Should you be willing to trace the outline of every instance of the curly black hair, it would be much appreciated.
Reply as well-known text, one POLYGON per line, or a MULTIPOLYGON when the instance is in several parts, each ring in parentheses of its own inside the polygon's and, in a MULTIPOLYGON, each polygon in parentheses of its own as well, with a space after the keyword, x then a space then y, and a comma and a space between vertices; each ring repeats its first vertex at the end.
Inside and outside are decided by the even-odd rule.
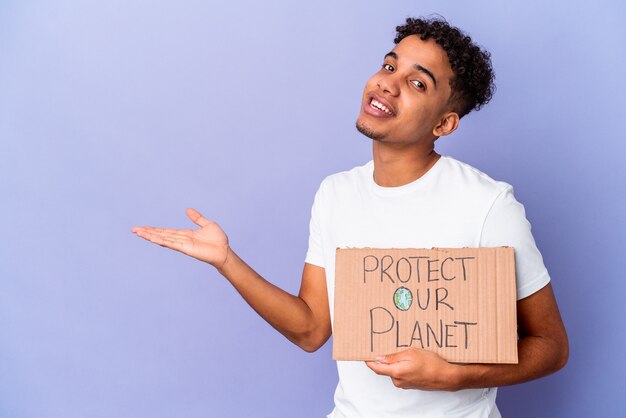
POLYGON ((407 18, 406 23, 396 27, 396 36, 393 43, 397 44, 406 37, 412 35, 417 35, 423 40, 433 39, 446 53, 453 72, 455 76, 450 82, 452 92, 449 102, 461 117, 473 110, 478 110, 490 100, 495 90, 494 81, 495 77, 490 58, 490 53, 472 42, 471 38, 459 29, 450 25, 446 20, 439 16, 434 18, 407 18))

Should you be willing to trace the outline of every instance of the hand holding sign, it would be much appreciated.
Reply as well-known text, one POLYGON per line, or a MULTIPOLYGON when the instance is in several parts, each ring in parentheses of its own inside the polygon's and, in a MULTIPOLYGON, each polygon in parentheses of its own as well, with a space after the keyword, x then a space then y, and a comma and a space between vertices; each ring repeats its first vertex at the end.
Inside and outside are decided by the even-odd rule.
POLYGON ((228 253, 228 238, 224 232, 218 224, 205 218, 198 212, 194 209, 190 208, 186 211, 187 216, 196 224, 202 228, 196 230, 184 229, 157 228, 149 226, 137 227, 131 229, 138 236, 158 245, 178 251, 205 262, 209 263, 219 269, 225 264, 228 253))
POLYGON ((396 353, 378 357, 375 361, 366 361, 367 366, 379 375, 389 376, 396 387, 404 389, 437 390, 457 390, 454 369, 459 366, 449 363, 436 353, 426 350, 414 348, 410 348, 396 353))

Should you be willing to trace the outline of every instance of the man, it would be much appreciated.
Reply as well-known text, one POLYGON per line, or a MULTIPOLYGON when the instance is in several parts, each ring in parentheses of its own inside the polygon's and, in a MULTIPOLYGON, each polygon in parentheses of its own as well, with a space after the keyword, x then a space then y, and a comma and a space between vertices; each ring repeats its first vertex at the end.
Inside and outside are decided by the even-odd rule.
POLYGON ((215 266, 259 314, 288 339, 307 351, 314 351, 323 345, 331 335, 331 315, 334 298, 334 254, 337 247, 423 248, 438 247, 490 247, 506 245, 515 247, 518 303, 519 363, 514 365, 473 364, 461 365, 448 363, 435 353, 413 348, 378 358, 376 362, 338 362, 339 380, 332 417, 500 417, 495 403, 496 387, 518 383, 545 376, 563 367, 568 358, 568 341, 549 282, 549 277, 533 239, 521 205, 514 199, 511 186, 493 180, 477 170, 456 160, 438 155, 434 150, 434 141, 457 130, 461 117, 487 103, 493 92, 493 73, 488 54, 473 44, 470 38, 443 20, 407 19, 406 25, 397 27, 396 47, 385 56, 382 67, 366 84, 356 128, 373 140, 373 161, 349 171, 328 177, 317 192, 312 211, 309 245, 299 296, 293 296, 274 286, 256 273, 229 247, 227 237, 220 227, 193 209, 188 209, 187 214, 201 229, 179 230, 145 227, 132 228, 137 235, 152 242, 184 253, 215 266))

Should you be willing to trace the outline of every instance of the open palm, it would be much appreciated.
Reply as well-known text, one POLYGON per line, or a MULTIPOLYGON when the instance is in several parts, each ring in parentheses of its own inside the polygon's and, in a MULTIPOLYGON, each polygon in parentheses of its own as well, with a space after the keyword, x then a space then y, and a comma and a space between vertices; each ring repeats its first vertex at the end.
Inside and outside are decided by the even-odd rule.
POLYGON ((191 220, 201 228, 196 230, 186 229, 158 228, 149 226, 135 227, 131 229, 136 235, 158 245, 178 251, 205 262, 219 268, 226 262, 228 247, 228 238, 224 232, 218 224, 203 217, 196 209, 189 208, 186 213, 191 220))

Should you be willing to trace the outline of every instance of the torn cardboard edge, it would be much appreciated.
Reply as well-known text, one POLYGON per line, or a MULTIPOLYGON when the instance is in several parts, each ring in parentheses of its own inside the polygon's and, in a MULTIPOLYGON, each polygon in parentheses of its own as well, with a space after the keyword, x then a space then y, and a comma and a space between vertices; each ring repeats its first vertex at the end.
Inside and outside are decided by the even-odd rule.
POLYGON ((515 260, 513 247, 489 248, 443 248, 421 249, 337 248, 336 255, 333 337, 333 360, 374 360, 377 356, 397 352, 412 347, 434 351, 450 362, 467 363, 518 363, 517 338, 515 260))

